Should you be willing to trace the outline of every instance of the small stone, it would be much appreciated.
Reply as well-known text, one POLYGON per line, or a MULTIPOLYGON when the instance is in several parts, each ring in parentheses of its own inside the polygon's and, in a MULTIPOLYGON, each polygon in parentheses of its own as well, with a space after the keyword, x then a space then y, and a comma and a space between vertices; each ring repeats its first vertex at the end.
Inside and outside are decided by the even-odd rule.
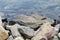
POLYGON ((14 40, 13 36, 11 35, 10 35, 7 40, 14 40))
POLYGON ((12 20, 17 22, 21 25, 22 25, 33 28, 33 29, 37 28, 41 23, 42 25, 42 21, 39 20, 31 16, 20 14, 21 15, 14 16, 12 20))

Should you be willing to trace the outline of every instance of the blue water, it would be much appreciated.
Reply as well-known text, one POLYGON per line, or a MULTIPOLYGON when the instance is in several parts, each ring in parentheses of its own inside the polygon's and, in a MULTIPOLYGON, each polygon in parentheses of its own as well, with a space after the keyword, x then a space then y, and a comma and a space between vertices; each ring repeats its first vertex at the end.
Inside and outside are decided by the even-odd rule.
POLYGON ((60 20, 60 17, 57 16, 60 16, 60 0, 0 0, 0 12, 3 12, 5 15, 5 17, 10 18, 11 18, 15 15, 20 13, 21 14, 25 14, 38 13, 46 15, 48 17, 52 18, 53 19, 60 20))

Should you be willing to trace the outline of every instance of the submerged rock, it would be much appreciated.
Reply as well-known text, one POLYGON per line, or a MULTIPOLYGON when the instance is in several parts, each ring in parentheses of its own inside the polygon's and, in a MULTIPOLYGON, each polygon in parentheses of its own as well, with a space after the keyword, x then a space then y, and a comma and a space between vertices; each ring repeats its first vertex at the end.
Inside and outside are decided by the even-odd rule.
POLYGON ((26 26, 28 26, 35 29, 36 28, 41 24, 42 24, 42 21, 38 20, 35 18, 29 15, 25 15, 22 14, 15 16, 12 20, 19 22, 19 24, 26 26))
POLYGON ((40 27, 41 24, 47 21, 48 23, 49 21, 51 25, 52 24, 55 22, 51 19, 47 18, 43 15, 39 14, 34 14, 28 15, 20 14, 15 16, 14 16, 12 20, 17 22, 21 25, 27 26, 32 28, 35 29, 39 27, 40 27))
POLYGON ((58 40, 60 39, 56 36, 54 36, 53 40, 58 40))

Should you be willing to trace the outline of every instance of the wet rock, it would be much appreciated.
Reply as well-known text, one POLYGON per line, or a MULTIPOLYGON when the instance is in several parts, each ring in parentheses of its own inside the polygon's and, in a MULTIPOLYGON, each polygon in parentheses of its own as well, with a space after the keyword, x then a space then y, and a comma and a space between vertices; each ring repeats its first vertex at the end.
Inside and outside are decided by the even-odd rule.
POLYGON ((38 20, 45 20, 46 18, 43 14, 39 14, 35 13, 36 14, 31 14, 31 16, 38 20))
POLYGON ((20 24, 31 27, 32 28, 37 28, 41 23, 42 25, 42 21, 38 20, 35 18, 31 16, 21 14, 16 16, 11 20, 13 20, 19 22, 19 24, 20 24))
POLYGON ((11 35, 10 35, 7 40, 14 40, 13 36, 11 35))
POLYGON ((20 24, 15 24, 15 26, 17 26, 19 30, 20 33, 24 34, 25 37, 30 38, 34 35, 34 30, 29 27, 23 26, 18 25, 20 24))
POLYGON ((55 22, 51 19, 47 18, 43 15, 39 14, 34 14, 28 15, 20 14, 16 16, 14 16, 12 20, 15 21, 16 21, 21 25, 27 26, 32 28, 35 29, 39 27, 40 27, 40 25, 46 21, 51 23, 52 24, 55 22))
POLYGON ((30 40, 41 40, 43 37, 44 40, 48 40, 46 39, 49 38, 53 37, 56 33, 55 29, 49 24, 51 23, 45 23, 40 27, 42 28, 37 30, 41 30, 37 32, 37 34, 30 40))
POLYGON ((39 23, 39 21, 38 21, 34 18, 31 16, 21 14, 16 16, 12 19, 15 21, 19 21, 20 22, 21 21, 25 23, 39 23))

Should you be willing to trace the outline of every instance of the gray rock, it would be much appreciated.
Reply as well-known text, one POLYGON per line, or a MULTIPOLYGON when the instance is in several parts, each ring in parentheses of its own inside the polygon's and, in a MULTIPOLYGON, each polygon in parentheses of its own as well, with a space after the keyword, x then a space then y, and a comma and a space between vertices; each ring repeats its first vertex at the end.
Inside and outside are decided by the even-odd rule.
POLYGON ((25 37, 30 38, 34 35, 34 30, 29 27, 23 26, 21 26, 17 24, 14 25, 17 26, 19 30, 20 33, 24 34, 25 37))
POLYGON ((54 36, 53 40, 58 40, 60 39, 56 36, 54 36))
POLYGON ((60 24, 57 24, 55 27, 55 28, 59 33, 60 28, 60 24))
POLYGON ((18 23, 29 27, 36 29, 34 28, 36 28, 40 25, 38 24, 42 24, 42 21, 35 18, 31 16, 20 14, 16 16, 14 16, 12 20, 15 21, 20 22, 18 23))
POLYGON ((46 17, 44 15, 38 14, 26 15, 20 14, 15 16, 14 16, 12 20, 15 21, 16 21, 21 25, 22 25, 33 28, 34 29, 35 29, 41 26, 39 25, 45 22, 50 22, 50 24, 54 23, 54 21, 48 18, 46 20, 46 17))
POLYGON ((13 40, 25 40, 21 37, 17 37, 13 40))
POLYGON ((58 33, 58 37, 60 38, 60 33, 58 33))
POLYGON ((20 37, 22 39, 20 40, 24 40, 20 33, 19 32, 17 26, 13 25, 9 25, 5 26, 11 31, 13 37, 15 38, 20 37))
POLYGON ((7 40, 13 40, 15 39, 11 36, 13 35, 10 35, 7 40))

